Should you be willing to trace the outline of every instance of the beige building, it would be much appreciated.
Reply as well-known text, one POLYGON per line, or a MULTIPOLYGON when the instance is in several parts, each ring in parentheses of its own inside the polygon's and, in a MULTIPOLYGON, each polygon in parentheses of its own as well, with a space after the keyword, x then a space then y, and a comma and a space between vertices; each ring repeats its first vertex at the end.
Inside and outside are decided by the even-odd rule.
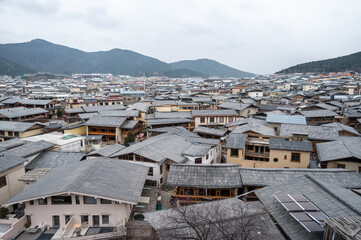
POLYGON ((244 134, 231 134, 228 138, 226 147, 227 151, 227 163, 231 163, 236 164, 242 167, 257 168, 308 168, 310 161, 310 154, 312 151, 312 144, 308 141, 292 141, 284 138, 266 137, 259 136, 258 138, 244 134))
POLYGON ((23 190, 23 183, 17 180, 25 174, 24 162, 27 160, 21 157, 11 156, 2 156, 0 159, 0 204, 2 204, 10 199, 16 195, 23 190))
POLYGON ((37 123, 14 122, 6 121, 0 121, 0 141, 3 141, 15 138, 23 138, 32 136, 42 134, 43 132, 44 125, 37 123))
POLYGON ((222 125, 233 122, 233 121, 237 121, 239 117, 238 116, 237 112, 233 110, 196 110, 192 111, 195 122, 195 127, 201 126, 214 127, 222 125))
POLYGON ((340 140, 324 143, 320 143, 316 144, 317 154, 322 168, 340 168, 353 170, 361 173, 361 156, 360 152, 361 144, 361 137, 340 137, 340 140))

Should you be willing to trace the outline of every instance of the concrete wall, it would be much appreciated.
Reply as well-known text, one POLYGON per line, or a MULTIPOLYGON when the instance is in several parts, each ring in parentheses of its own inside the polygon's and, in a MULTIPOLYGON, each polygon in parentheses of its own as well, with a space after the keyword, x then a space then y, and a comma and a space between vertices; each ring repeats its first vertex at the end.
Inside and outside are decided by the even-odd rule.
POLYGON ((42 128, 38 128, 40 129, 36 129, 28 131, 27 131, 20 133, 20 136, 18 137, 22 138, 36 135, 43 134, 42 128))
POLYGON ((23 185, 24 184, 20 181, 17 180, 25 174, 25 169, 23 164, 21 164, 8 170, 2 173, 0 173, 0 176, 6 176, 6 179, 7 185, 0 188, 0 204, 2 204, 8 200, 13 197, 24 189, 23 185))
POLYGON ((264 161, 246 160, 244 157, 244 149, 239 149, 238 157, 231 157, 231 149, 227 149, 227 163, 233 163, 238 165, 242 167, 257 168, 306 168, 309 166, 310 158, 310 152, 287 151, 281 150, 276 150, 272 149, 270 150, 269 161, 264 161), (300 153, 300 162, 295 162, 291 161, 291 156, 293 152, 296 153, 300 153), (277 162, 274 160, 277 158, 277 162))
POLYGON ((78 127, 73 129, 64 130, 64 133, 67 134, 85 135, 86 133, 86 131, 87 127, 85 126, 80 126, 82 127, 78 127))
POLYGON ((340 164, 345 165, 345 169, 348 169, 353 170, 357 172, 361 172, 361 163, 354 162, 348 161, 330 161, 328 162, 327 163, 327 168, 337 168, 337 165, 340 164))
POLYGON ((116 226, 123 222, 127 221, 129 218, 132 206, 132 205, 125 203, 115 204, 115 200, 110 204, 100 204, 100 198, 97 199, 97 204, 83 204, 83 196, 79 195, 80 204, 76 204, 75 199, 75 194, 69 194, 72 198, 72 205, 52 205, 50 196, 47 198, 48 204, 46 205, 39 205, 37 200, 34 200, 34 205, 30 205, 30 201, 25 202, 25 215, 30 215, 31 219, 32 225, 36 225, 45 224, 51 227, 53 226, 53 220, 52 216, 57 215, 60 219, 60 228, 65 227, 65 215, 72 215, 76 223, 81 223, 81 215, 88 215, 89 220, 88 225, 93 227, 93 222, 92 215, 98 215, 100 219, 100 226, 116 226), (109 224, 102 224, 102 219, 101 215, 109 215, 109 224))

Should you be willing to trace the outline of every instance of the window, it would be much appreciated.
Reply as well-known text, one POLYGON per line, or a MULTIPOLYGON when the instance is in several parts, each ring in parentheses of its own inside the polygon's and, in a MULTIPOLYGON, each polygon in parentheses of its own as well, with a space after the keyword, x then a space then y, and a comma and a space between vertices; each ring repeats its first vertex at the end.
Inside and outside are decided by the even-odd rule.
POLYGON ((205 117, 201 117, 200 119, 200 123, 205 123, 205 117))
POLYGON ((2 176, 1 178, 0 176, 0 188, 6 186, 7 184, 6 180, 6 176, 2 176))
POLYGON ((254 146, 252 145, 247 145, 247 150, 253 150, 254 148, 254 146))
POLYGON ((83 195, 83 200, 84 204, 96 204, 97 202, 95 198, 94 197, 84 196, 83 195))
POLYGON ((160 178, 160 182, 162 185, 163 181, 163 178, 164 177, 160 178))
POLYGON ((148 176, 153 176, 153 167, 150 167, 148 174, 148 176))
POLYGON ((30 205, 34 205, 34 201, 32 200, 30 200, 30 205))
POLYGON ((274 162, 278 162, 278 158, 274 158, 273 160, 274 162))
POLYGON ((337 164, 337 168, 345 169, 345 165, 343 164, 337 164))
POLYGON ((238 151, 239 153, 238 149, 231 149, 231 157, 238 157, 238 151))
POLYGON ((358 172, 361 173, 361 167, 358 167, 358 172))
POLYGON ((287 155, 284 155, 284 160, 287 160, 287 155))
POLYGON ((160 165, 160 175, 164 174, 163 173, 163 165, 164 164, 160 165))
POLYGON ((219 117, 219 123, 224 123, 224 117, 219 117))
POLYGON ((76 204, 80 204, 80 201, 79 196, 75 196, 75 198, 76 204))
POLYGON ((70 221, 72 216, 70 215, 65 215, 65 224, 66 224, 70 221))
POLYGON ((291 161, 294 162, 300 162, 300 153, 292 153, 291 157, 291 161))
POLYGON ((233 117, 229 117, 229 122, 233 122, 233 117))
POLYGON ((202 158, 196 158, 195 160, 195 164, 201 164, 202 162, 202 158))
POLYGON ((215 118, 214 117, 210 117, 210 121, 211 123, 215 122, 215 118))
POLYGON ((104 199, 100 199, 101 204, 111 204, 111 200, 104 199))
POLYGON ((45 199, 38 199, 38 204, 41 205, 47 205, 47 198, 43 198, 45 199))
POLYGON ((109 224, 109 215, 102 215, 102 224, 109 224))
POLYGON ((51 199, 52 204, 55 205, 71 205, 72 203, 72 201, 71 196, 52 196, 51 199))
POLYGON ((81 215, 81 223, 88 223, 89 222, 89 218, 88 215, 81 215))

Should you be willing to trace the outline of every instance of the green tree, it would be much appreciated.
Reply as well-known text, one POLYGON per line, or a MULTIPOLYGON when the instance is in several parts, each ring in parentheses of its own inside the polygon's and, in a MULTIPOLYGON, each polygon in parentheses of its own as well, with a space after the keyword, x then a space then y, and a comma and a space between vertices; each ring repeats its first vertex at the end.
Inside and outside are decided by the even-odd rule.
POLYGON ((135 141, 135 137, 133 133, 130 131, 124 139, 124 145, 129 146, 129 142, 130 143, 135 141))
POLYGON ((56 112, 56 114, 58 118, 62 118, 63 116, 63 110, 59 108, 58 108, 56 112))

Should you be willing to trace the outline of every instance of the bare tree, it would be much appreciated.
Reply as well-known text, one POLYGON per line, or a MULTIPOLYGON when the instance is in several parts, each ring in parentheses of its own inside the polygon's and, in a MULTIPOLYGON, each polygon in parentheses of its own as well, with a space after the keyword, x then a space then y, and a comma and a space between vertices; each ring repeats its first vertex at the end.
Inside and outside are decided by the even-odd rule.
POLYGON ((270 224, 268 215, 263 209, 251 204, 246 203, 236 198, 201 204, 191 205, 179 207, 164 211, 147 214, 147 218, 157 232, 159 239, 163 240, 172 239, 185 240, 189 239, 200 240, 218 239, 233 240, 237 239, 244 240, 253 240, 264 239, 264 233, 267 232, 268 225, 270 224))

